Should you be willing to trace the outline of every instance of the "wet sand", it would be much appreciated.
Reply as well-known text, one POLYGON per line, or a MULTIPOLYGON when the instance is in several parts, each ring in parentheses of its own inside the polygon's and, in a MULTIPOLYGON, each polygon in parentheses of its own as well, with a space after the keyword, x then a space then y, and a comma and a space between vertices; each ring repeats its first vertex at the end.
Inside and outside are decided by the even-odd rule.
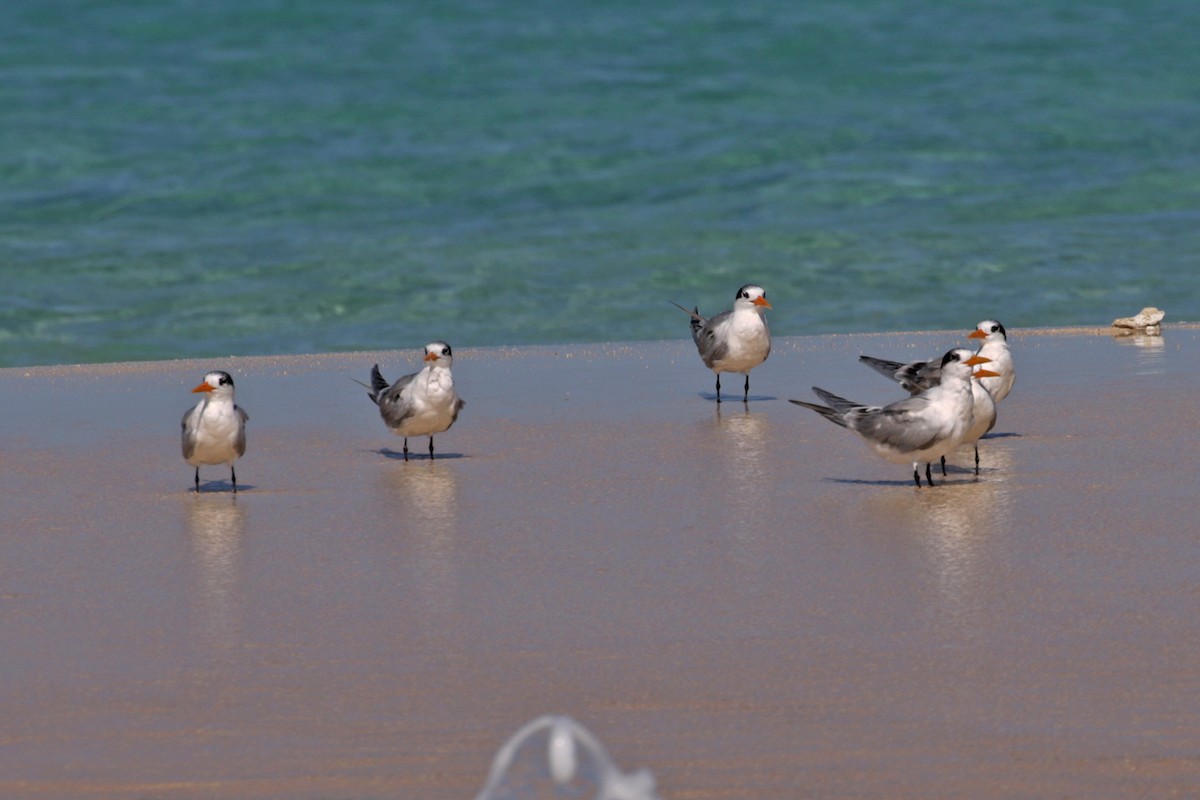
POLYGON ((457 425, 435 441, 441 458, 404 460, 360 386, 375 360, 391 379, 415 366, 419 351, 0 370, 4 406, 0 522, 0 798, 422 798, 474 798, 498 746, 525 721, 549 711, 571 714, 598 735, 622 769, 650 768, 663 798, 1109 798, 1194 796, 1200 784, 1200 549, 1195 494, 1200 462, 1196 423, 1198 327, 1169 325, 1160 339, 1114 338, 1105 330, 1011 332, 1019 376, 974 476, 964 449, 944 485, 916 490, 909 470, 880 460, 849 433, 785 401, 817 385, 866 402, 895 400, 896 389, 854 360, 861 353, 907 360, 967 343, 963 332, 786 338, 752 377, 751 402, 712 403, 712 380, 688 342, 457 351, 455 377, 467 405, 457 425), (199 497, 178 451, 178 423, 207 368, 229 369, 251 422, 235 500, 222 467, 205 468, 199 497))

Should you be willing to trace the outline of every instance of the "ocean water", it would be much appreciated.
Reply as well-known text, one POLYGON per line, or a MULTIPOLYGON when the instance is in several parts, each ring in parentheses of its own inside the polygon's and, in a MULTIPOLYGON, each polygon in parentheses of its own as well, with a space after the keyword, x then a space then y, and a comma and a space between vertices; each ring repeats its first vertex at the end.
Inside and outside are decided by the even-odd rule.
POLYGON ((767 287, 775 334, 957 328, 994 316, 1010 327, 1105 323, 1151 304, 1168 309, 1168 321, 1200 319, 1200 4, 1190 0, 738 0, 660 0, 656 2, 311 0, 4 0, 0 13, 0 366, 409 347, 440 337, 460 346, 686 338, 686 319, 668 300, 721 311, 743 281, 767 287))

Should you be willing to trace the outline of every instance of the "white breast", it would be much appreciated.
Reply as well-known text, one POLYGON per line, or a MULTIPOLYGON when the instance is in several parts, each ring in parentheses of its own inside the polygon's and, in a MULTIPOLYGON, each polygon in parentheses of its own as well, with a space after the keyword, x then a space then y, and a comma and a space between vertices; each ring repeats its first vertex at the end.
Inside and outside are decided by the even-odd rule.
POLYGON ((727 349, 723 358, 714 361, 712 367, 713 371, 739 373, 748 371, 764 362, 770 350, 770 341, 769 332, 764 317, 754 312, 731 314, 720 329, 713 331, 727 343, 727 349))
POLYGON ((241 421, 233 403, 215 403, 202 401, 193 411, 189 419, 189 427, 193 433, 194 447, 191 457, 186 460, 192 466, 232 463, 238 458, 236 447, 241 421))

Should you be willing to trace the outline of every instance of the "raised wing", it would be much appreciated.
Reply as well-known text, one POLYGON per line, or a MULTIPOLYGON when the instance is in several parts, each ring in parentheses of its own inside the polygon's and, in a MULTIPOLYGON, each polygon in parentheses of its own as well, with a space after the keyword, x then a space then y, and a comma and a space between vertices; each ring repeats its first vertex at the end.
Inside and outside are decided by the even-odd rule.
POLYGON ((904 363, 860 355, 860 361, 886 377, 901 384, 904 389, 913 395, 940 384, 940 361, 916 361, 904 363))

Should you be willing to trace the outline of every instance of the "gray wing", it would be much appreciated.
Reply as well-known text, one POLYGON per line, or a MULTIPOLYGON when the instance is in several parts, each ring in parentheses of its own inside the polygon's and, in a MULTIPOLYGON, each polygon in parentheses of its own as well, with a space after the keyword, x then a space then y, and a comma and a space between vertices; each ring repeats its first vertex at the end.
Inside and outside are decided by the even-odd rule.
POLYGON ((378 396, 378 404, 381 416, 387 425, 392 428, 398 427, 403 421, 415 413, 415 409, 410 399, 405 392, 418 373, 414 373, 400 378, 393 384, 378 396))
POLYGON ((700 355, 705 365, 711 368, 714 362, 724 359, 728 352, 728 343, 715 335, 714 330, 726 319, 731 315, 732 311, 726 311, 704 321, 701 325, 693 325, 693 337, 695 341, 700 355))
POLYGON ((921 395, 916 395, 881 408, 856 409, 847 415, 849 426, 871 441, 892 447, 903 452, 922 450, 932 446, 941 438, 943 432, 940 427, 932 423, 921 413, 929 404, 929 400, 921 395))
POLYGON ((194 430, 190 431, 188 425, 189 418, 195 413, 197 407, 193 407, 185 411, 181 421, 182 437, 182 453, 185 460, 191 458, 195 448, 196 440, 194 430))
POLYGON ((870 367, 880 374, 891 380, 898 380, 897 373, 905 366, 900 362, 876 358, 864 355, 859 356, 860 362, 870 367))
POLYGON ((246 447, 246 423, 249 418, 248 414, 239 406, 235 405, 235 411, 239 418, 239 423, 237 437, 235 441, 235 450, 239 457, 244 455, 246 447))

